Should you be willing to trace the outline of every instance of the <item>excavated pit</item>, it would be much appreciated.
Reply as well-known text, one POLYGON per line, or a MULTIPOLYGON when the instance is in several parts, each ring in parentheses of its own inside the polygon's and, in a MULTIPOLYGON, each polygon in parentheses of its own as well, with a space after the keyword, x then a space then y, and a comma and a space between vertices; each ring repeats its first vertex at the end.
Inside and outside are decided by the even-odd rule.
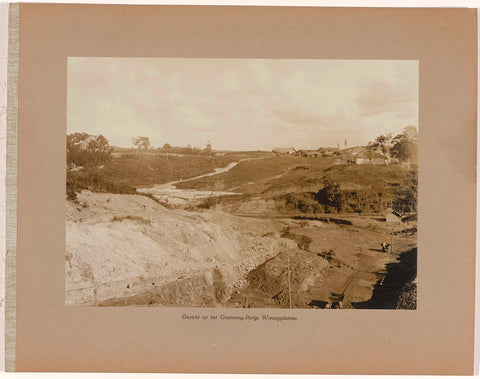
POLYGON ((136 195, 117 195, 82 192, 77 203, 67 202, 67 238, 65 268, 66 272, 66 305, 110 306, 147 305, 215 307, 226 304, 233 291, 245 285, 247 274, 266 260, 278 254, 279 232, 281 226, 274 222, 232 216, 218 212, 191 212, 166 209, 149 198, 136 195))
MULTIPOLYGON (((65 301, 66 305, 109 306, 136 306, 282 308, 324 308, 327 304, 341 301, 344 308, 361 307, 385 307, 374 300, 381 298, 383 283, 391 283, 385 277, 391 273, 402 253, 416 247, 416 235, 400 234, 395 236, 396 254, 384 254, 378 247, 388 231, 373 220, 360 218, 352 223, 327 223, 316 220, 302 220, 241 217, 213 210, 199 211, 169 210, 146 196, 101 194, 85 191, 79 194, 76 202, 67 201, 66 268, 65 301)), ((412 256, 408 267, 416 267, 416 255, 412 256)), ((415 293, 412 289, 408 302, 413 304, 415 293)))

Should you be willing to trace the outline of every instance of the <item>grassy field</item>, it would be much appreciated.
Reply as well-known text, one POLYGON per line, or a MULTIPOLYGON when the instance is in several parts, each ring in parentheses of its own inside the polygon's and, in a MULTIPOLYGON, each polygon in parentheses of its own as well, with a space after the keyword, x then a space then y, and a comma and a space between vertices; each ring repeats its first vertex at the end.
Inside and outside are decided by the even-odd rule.
POLYGON ((258 159, 242 162, 228 172, 211 177, 179 183, 176 186, 177 188, 190 189, 214 190, 219 188, 218 183, 221 183, 223 189, 235 189, 239 192, 258 192, 252 189, 246 190, 238 189, 238 188, 246 185, 263 183, 270 178, 287 173, 291 165, 300 162, 301 158, 286 156, 273 156, 262 159, 258 159))
POLYGON ((106 165, 102 170, 107 180, 123 184, 129 184, 135 186, 147 186, 155 184, 159 184, 203 174, 211 172, 216 168, 225 166, 232 162, 238 160, 238 156, 234 155, 218 156, 209 155, 199 156, 174 156, 154 155, 130 154, 121 156, 106 165))
POLYGON ((95 167, 85 167, 75 171, 67 170, 67 191, 70 195, 82 189, 87 189, 97 192, 124 193, 135 193, 136 188, 160 184, 213 172, 215 168, 224 167, 231 163, 247 158, 253 158, 267 154, 259 152, 244 153, 238 152, 221 155, 180 155, 127 154, 114 157, 103 166, 95 167))
MULTIPOLYGON (((397 165, 363 165, 341 164, 333 158, 308 158, 286 155, 276 155, 265 152, 232 152, 221 155, 207 154, 185 155, 141 154, 127 154, 114 157, 103 166, 87 168, 67 172, 67 193, 70 199, 74 199, 79 190, 86 189, 96 192, 123 193, 136 193, 137 189, 193 177, 213 172, 217 168, 224 167, 233 162, 241 162, 227 172, 194 180, 184 181, 176 184, 177 189, 192 189, 206 191, 227 191, 249 196, 238 198, 239 203, 249 202, 249 197, 255 197, 275 203, 275 211, 282 212, 318 213, 327 212, 381 212, 392 204, 399 192, 407 190, 409 185, 416 193, 416 183, 413 188, 409 183, 412 177, 416 178, 416 167, 409 170, 397 165), (331 180, 336 187, 337 194, 321 193, 326 180, 331 180), (327 200, 335 195, 339 199, 327 200)), ((231 204, 235 199, 225 199, 208 203, 216 205, 225 201, 231 204)))
MULTIPOLYGON (((275 201, 277 211, 284 212, 320 213, 325 212, 366 212, 371 213, 381 212, 392 205, 399 191, 408 187, 409 180, 416 175, 416 167, 410 170, 397 165, 363 165, 341 164, 330 158, 306 158, 284 155, 242 162, 228 172, 210 177, 176 184, 177 188, 213 191, 224 190, 262 198, 266 201, 271 200, 275 201), (331 200, 332 204, 326 205, 328 198, 334 195, 321 192, 326 180, 331 180, 338 188, 338 196, 337 205, 331 200)), ((233 199, 221 199, 224 204, 231 204, 233 199)), ((242 202, 249 201, 243 198, 242 202)))
POLYGON ((176 184, 177 188, 205 190, 214 190, 219 188, 218 183, 221 182, 223 190, 235 189, 236 192, 247 193, 254 193, 277 194, 293 192, 311 191, 320 189, 324 178, 329 177, 340 185, 343 190, 354 190, 370 188, 377 189, 396 186, 404 180, 409 171, 399 166, 367 165, 357 165, 335 164, 332 158, 305 158, 285 155, 269 157, 265 159, 242 162, 228 172, 210 177, 176 184))
POLYGON ((346 189, 354 189, 357 187, 380 188, 387 186, 396 186, 404 180, 408 172, 408 170, 397 165, 391 165, 387 166, 379 165, 338 165, 330 168, 325 171, 325 175, 329 176, 335 181, 342 184, 342 187, 346 189))
POLYGON ((292 183, 298 183, 306 179, 312 178, 317 179, 323 177, 323 172, 332 166, 332 160, 325 158, 305 158, 294 156, 283 155, 281 156, 273 156, 263 159, 242 162, 238 165, 228 172, 209 178, 204 178, 177 184, 177 188, 190 188, 206 190, 215 190, 220 182, 225 190, 234 190, 241 193, 258 193, 266 191, 270 188, 292 183))

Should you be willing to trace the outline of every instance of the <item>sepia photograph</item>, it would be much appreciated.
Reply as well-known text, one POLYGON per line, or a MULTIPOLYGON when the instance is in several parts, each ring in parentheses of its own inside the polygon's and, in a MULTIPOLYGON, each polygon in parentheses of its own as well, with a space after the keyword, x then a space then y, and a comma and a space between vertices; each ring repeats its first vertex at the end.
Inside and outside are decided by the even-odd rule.
POLYGON ((417 237, 419 64, 417 60, 372 60, 68 57, 67 78, 65 301, 68 306, 122 307, 127 306, 166 307, 322 309, 378 309, 415 310, 417 306, 417 237))

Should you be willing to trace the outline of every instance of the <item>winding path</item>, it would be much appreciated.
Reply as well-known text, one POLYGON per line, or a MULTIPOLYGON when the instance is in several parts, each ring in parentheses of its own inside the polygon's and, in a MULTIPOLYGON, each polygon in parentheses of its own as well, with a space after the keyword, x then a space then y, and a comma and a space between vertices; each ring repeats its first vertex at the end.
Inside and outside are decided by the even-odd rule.
POLYGON ((221 168, 217 168, 212 172, 185 179, 177 180, 162 184, 158 184, 148 188, 141 188, 137 191, 144 193, 149 193, 156 197, 159 200, 175 204, 185 204, 189 201, 211 197, 213 194, 218 195, 233 195, 237 194, 233 192, 213 191, 203 191, 191 189, 179 189, 174 185, 182 182, 194 180, 221 174, 229 171, 239 164, 239 163, 251 160, 263 159, 267 157, 262 157, 258 158, 245 158, 236 162, 232 162, 226 166, 221 168))
POLYGON ((200 179, 206 177, 212 176, 224 173, 229 171, 242 162, 254 160, 264 159, 268 157, 260 157, 258 158, 245 158, 240 160, 236 162, 232 162, 226 166, 221 168, 215 168, 213 172, 193 177, 185 179, 182 179, 162 184, 155 185, 154 188, 175 188, 174 185, 182 182, 200 179))

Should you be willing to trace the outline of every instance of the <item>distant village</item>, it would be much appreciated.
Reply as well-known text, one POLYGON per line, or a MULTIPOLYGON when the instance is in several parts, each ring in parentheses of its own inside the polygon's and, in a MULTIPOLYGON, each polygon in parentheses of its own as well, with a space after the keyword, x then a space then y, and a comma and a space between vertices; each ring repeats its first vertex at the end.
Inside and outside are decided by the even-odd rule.
POLYGON ((397 159, 392 157, 388 154, 384 154, 381 152, 370 149, 372 148, 361 146, 342 149, 338 148, 326 148, 322 147, 315 150, 298 150, 292 147, 286 148, 274 148, 271 152, 281 155, 292 155, 302 157, 323 157, 334 158, 334 164, 340 164, 348 163, 355 164, 366 164, 385 165, 393 163, 399 163, 397 159))
MULTIPOLYGON (((409 167, 411 163, 416 161, 417 155, 417 130, 415 126, 407 126, 401 133, 394 137, 391 133, 377 136, 375 140, 364 146, 347 147, 347 143, 345 139, 345 148, 340 148, 339 142, 336 148, 330 147, 321 147, 315 150, 305 149, 297 149, 293 147, 276 147, 271 151, 278 155, 286 155, 313 158, 323 157, 332 159, 334 164, 358 164, 381 165, 398 164, 409 167)), ((189 155, 206 154, 218 156, 224 156, 228 151, 222 151, 214 150, 209 140, 204 148, 189 146, 184 147, 172 146, 167 143, 160 147, 152 147, 148 137, 132 137, 132 148, 127 148, 115 146, 110 146, 108 141, 103 135, 90 135, 86 133, 73 133, 67 136, 67 151, 70 151, 70 155, 74 155, 80 151, 88 151, 102 154, 106 156, 111 154, 115 156, 133 153, 175 155, 189 155)))

